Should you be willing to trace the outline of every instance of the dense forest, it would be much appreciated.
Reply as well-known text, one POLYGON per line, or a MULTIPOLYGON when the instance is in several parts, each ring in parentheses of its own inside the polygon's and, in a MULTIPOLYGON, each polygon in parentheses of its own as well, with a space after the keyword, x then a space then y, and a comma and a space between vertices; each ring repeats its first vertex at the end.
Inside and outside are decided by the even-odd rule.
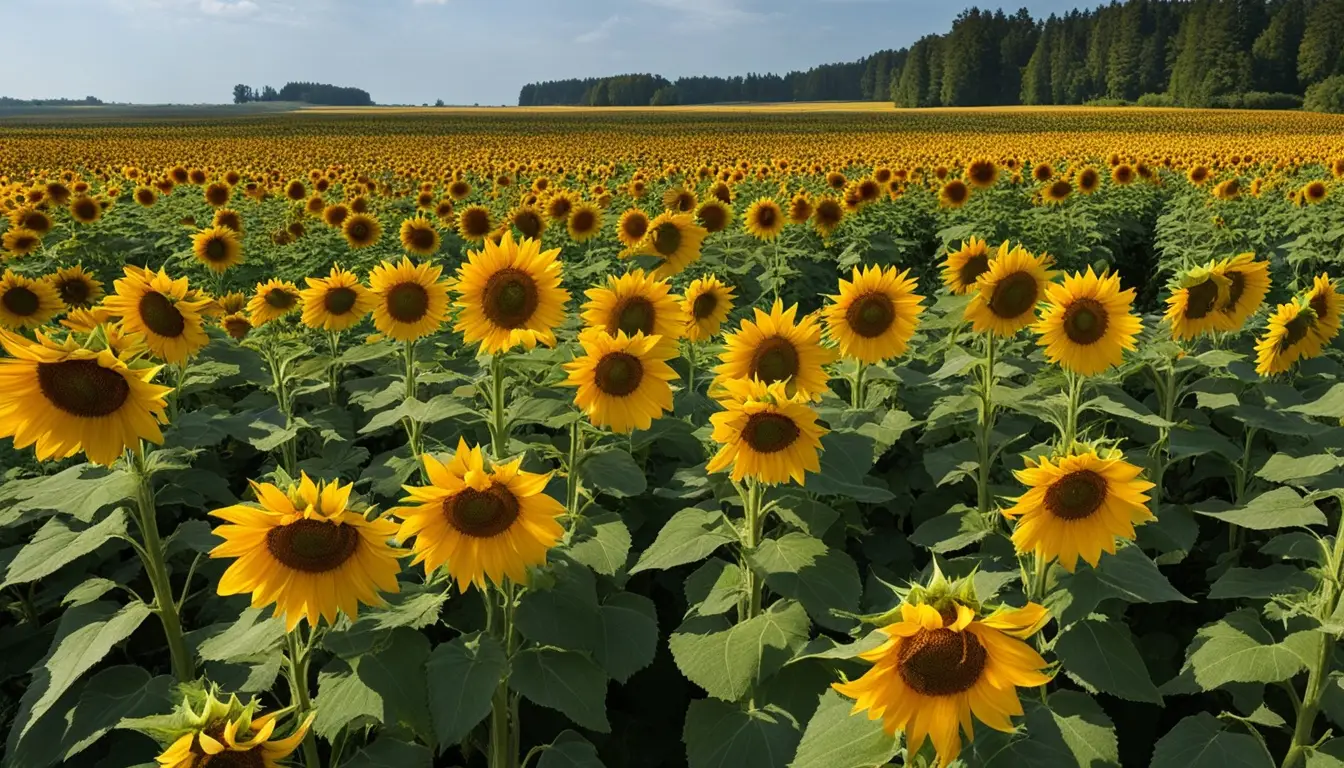
POLYGON ((316 105, 337 106, 370 106, 374 103, 369 93, 359 88, 335 86, 326 84, 305 82, 290 82, 278 90, 268 85, 258 89, 243 84, 235 85, 233 91, 233 102, 237 104, 274 101, 298 102, 316 105))
POLYGON ((658 75, 630 75, 528 84, 520 92, 519 105, 642 105, 831 100, 888 100, 905 107, 1118 102, 1205 107, 1294 107, 1339 88, 1344 74, 1344 0, 1132 0, 1035 20, 1024 8, 1012 14, 971 8, 957 17, 948 33, 923 37, 907 48, 883 51, 851 63, 830 64, 784 75, 750 74, 745 77, 687 77, 671 82, 658 75))
POLYGON ((90 96, 80 99, 57 98, 53 99, 22 99, 0 96, 0 107, 64 106, 100 106, 105 103, 96 97, 90 96))

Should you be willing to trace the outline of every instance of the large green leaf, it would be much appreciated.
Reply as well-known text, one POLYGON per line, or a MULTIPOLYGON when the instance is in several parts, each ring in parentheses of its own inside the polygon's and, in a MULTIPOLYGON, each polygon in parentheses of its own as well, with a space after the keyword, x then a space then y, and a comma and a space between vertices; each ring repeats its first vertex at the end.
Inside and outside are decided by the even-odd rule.
POLYGON ((583 655, 556 649, 530 648, 516 654, 513 659, 513 668, 509 678, 509 686, 536 704, 558 710, 575 723, 587 729, 605 733, 610 731, 606 710, 607 676, 600 667, 583 655))
POLYGON ((153 677, 143 668, 132 665, 119 665, 103 669, 91 677, 81 691, 79 703, 67 717, 69 722, 63 742, 64 757, 68 761, 110 731, 123 719, 141 717, 169 711, 175 704, 170 693, 173 678, 167 674, 153 677))
POLYGON ((964 548, 986 537, 992 532, 993 528, 977 510, 965 505, 957 505, 944 513, 933 517, 923 522, 908 538, 911 542, 938 554, 953 552, 964 548))
POLYGON ((65 519, 54 517, 41 527, 8 565, 0 588, 35 581, 54 573, 75 560, 96 550, 109 541, 125 535, 127 518, 125 510, 117 509, 93 526, 72 528, 65 519))
MULTIPOLYGON (((1138 546, 1125 546, 1118 549, 1115 555, 1103 554, 1095 571, 1096 577, 1113 595, 1129 602, 1155 603, 1160 602, 1194 602, 1175 589, 1153 561, 1138 546)), ((1086 567, 1080 563, 1078 570, 1086 567)))
POLYGON ((1055 644, 1055 651, 1064 668, 1072 677, 1091 689, 1105 692, 1130 701, 1161 703, 1161 696, 1127 630, 1113 622, 1088 619, 1074 623, 1060 635, 1055 644))
POLYGON ((1258 477, 1275 483, 1300 485, 1304 481, 1311 480, 1344 466, 1344 458, 1324 453, 1315 454, 1301 457, 1296 457, 1283 453, 1274 453, 1260 468, 1256 473, 1258 477))
POLYGON ((1278 643, 1261 623, 1255 610, 1244 609, 1229 614, 1221 620, 1204 626, 1197 633, 1189 648, 1180 676, 1164 685, 1164 690, 1177 693, 1211 690, 1230 683, 1268 683, 1288 680, 1302 670, 1311 658, 1319 636, 1313 631, 1299 632, 1278 643))
POLYGON ((201 642, 199 646, 199 658, 208 661, 230 661, 246 659, 278 649, 285 636, 285 625, 282 619, 269 616, 269 609, 245 608, 236 621, 225 630, 201 642))
POLYGON ((650 569, 666 569, 704 559, 720 546, 737 540, 737 536, 720 511, 697 508, 685 508, 673 515, 663 526, 655 540, 643 554, 629 573, 633 574, 650 569))
POLYGON ((1207 503, 1194 511, 1249 529, 1261 530, 1326 524, 1325 516, 1315 504, 1305 499, 1294 488, 1280 487, 1261 494, 1239 508, 1229 508, 1225 502, 1207 503))
POLYGON ((1273 768, 1276 764, 1261 740, 1252 735, 1231 730, 1230 726, 1208 713, 1203 712, 1185 718, 1155 743, 1150 768, 1273 768))
POLYGON ((408 727, 424 740, 433 744, 435 734, 428 705, 426 662, 430 653, 429 639, 422 633, 404 627, 388 632, 370 652, 345 659, 334 659, 319 675, 317 714, 313 727, 318 734, 331 740, 349 723, 361 724, 368 719, 387 726, 402 725, 408 727))
POLYGON ((722 614, 736 607, 740 599, 745 593, 745 586, 741 567, 716 557, 710 559, 686 578, 684 589, 687 603, 694 615, 706 616, 722 614))
POLYGON ((445 747, 463 741, 473 728, 489 714, 493 695, 507 671, 508 662, 504 649, 493 636, 481 633, 460 636, 433 649, 426 664, 426 672, 429 680, 428 693, 435 729, 440 745, 445 747))
POLYGON ((722 616, 696 617, 688 620, 671 635, 669 642, 675 661, 687 679, 704 689, 712 696, 728 701, 738 701, 755 685, 770 677, 799 649, 807 642, 810 625, 805 611, 799 603, 781 600, 760 615, 739 624, 732 624, 722 616))
POLYGON ((576 523, 573 534, 566 548, 571 558, 604 575, 614 575, 627 565, 631 544, 631 536, 628 528, 618 513, 605 511, 598 514, 586 516, 576 523))
POLYGON ((853 702, 832 690, 822 693, 819 705, 809 722, 789 768, 868 768, 885 765, 896 755, 900 747, 900 737, 886 734, 880 720, 870 720, 866 713, 852 715, 853 702))
POLYGON ((604 600, 600 610, 601 640, 594 649, 594 658, 613 680, 624 683, 634 674, 653 662, 659 637, 656 610, 653 601, 642 595, 629 592, 616 592, 604 600))
POLYGON ((1266 599, 1279 595, 1308 591, 1316 586, 1316 578, 1299 568, 1284 564, 1276 564, 1261 569, 1236 567, 1226 570, 1211 587, 1208 597, 1212 599, 1247 598, 1266 599))
POLYGON ((52 475, 7 484, 0 493, 0 502, 9 501, 9 508, 4 515, 0 515, 0 526, 14 521, 7 519, 10 514, 17 519, 20 513, 59 513, 71 516, 85 523, 91 523, 99 511, 107 506, 132 497, 136 493, 137 482, 133 475, 121 470, 110 470, 91 464, 81 464, 52 475))
POLYGON ((341 764, 341 768, 430 768, 433 761, 433 751, 421 745, 398 740, 388 736, 380 736, 373 742, 350 757, 348 761, 341 764))
POLYGON ((538 768, 605 768, 599 757, 595 747, 576 731, 567 730, 560 733, 542 754, 538 762, 538 768))
POLYGON ((795 753, 800 737, 798 725, 789 714, 780 708, 771 706, 749 711, 738 705, 710 699, 691 701, 687 712, 683 732, 689 768, 785 768, 795 753))
POLYGON ((815 622, 830 629, 844 631, 854 625, 853 620, 833 615, 830 609, 857 612, 862 589, 857 567, 852 559, 842 551, 828 547, 825 543, 804 533, 787 533, 778 539, 766 539, 751 555, 751 564, 765 576, 766 584, 777 593, 800 602, 815 622))
POLYGON ((540 579, 521 597, 515 615, 515 626, 524 637, 541 645, 551 645, 570 650, 592 652, 602 641, 602 617, 592 573, 585 567, 560 558, 553 565, 545 579, 540 579))
POLYGON ((647 487, 647 480, 644 472, 623 447, 612 446, 591 452, 584 456, 580 469, 581 478, 587 487, 597 489, 614 496, 620 497, 635 496, 643 493, 647 487))

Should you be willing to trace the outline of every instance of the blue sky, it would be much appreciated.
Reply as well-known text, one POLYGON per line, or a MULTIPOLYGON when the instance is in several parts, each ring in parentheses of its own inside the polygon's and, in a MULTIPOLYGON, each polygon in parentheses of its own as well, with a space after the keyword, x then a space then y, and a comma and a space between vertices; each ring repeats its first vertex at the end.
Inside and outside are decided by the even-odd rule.
MULTIPOLYGON (((21 76, 4 77, 0 95, 29 98, 97 96, 105 100, 144 103, 203 103, 228 101, 234 83, 282 85, 287 80, 307 80, 363 87, 380 103, 513 104, 522 85, 535 80, 650 71, 669 76, 799 70, 819 63, 852 60, 881 49, 903 47, 924 34, 944 31, 967 3, 919 0, 440 0, 7 0, 2 14, 8 27, 24 30, 23 39, 58 41, 46 55, 19 56, 21 76)), ((1065 0, 1018 1, 1038 17, 1078 5, 1065 0)))

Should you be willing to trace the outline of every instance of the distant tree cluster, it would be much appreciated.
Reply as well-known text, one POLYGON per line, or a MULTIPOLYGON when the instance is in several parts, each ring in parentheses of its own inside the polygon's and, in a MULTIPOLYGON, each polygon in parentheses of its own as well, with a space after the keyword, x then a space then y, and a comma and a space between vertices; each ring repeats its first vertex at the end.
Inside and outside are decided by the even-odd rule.
POLYGON ((1090 10, 1035 19, 1024 9, 1013 14, 971 8, 956 18, 949 33, 925 36, 906 49, 883 51, 852 63, 830 64, 784 75, 752 74, 742 77, 687 77, 671 82, 653 74, 543 82, 522 87, 519 105, 648 105, 831 100, 890 100, 903 107, 1033 104, 1132 103, 1202 107, 1277 108, 1300 106, 1308 89, 1318 85, 1307 105, 1334 103, 1339 81, 1324 82, 1344 73, 1344 0, 1126 0, 1090 10))
POLYGON ((369 93, 359 88, 335 86, 326 84, 305 82, 289 82, 278 90, 268 85, 258 89, 242 84, 235 85, 233 91, 233 100, 235 104, 278 101, 303 103, 330 106, 370 106, 374 103, 369 93))
POLYGON ((83 99, 38 99, 26 100, 0 96, 0 107, 15 106, 100 106, 105 103, 96 97, 88 96, 83 99))

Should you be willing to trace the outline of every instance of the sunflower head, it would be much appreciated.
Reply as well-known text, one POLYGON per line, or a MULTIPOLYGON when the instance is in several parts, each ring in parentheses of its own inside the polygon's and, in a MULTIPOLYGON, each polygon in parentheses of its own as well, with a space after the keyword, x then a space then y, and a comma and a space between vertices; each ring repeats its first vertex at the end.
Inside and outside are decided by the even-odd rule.
POLYGON ((206 186, 203 192, 206 203, 213 207, 218 208, 227 205, 232 194, 232 188, 229 184, 222 182, 215 182, 206 186))
POLYGON ((846 215, 845 207, 839 199, 829 196, 825 196, 816 201, 812 217, 812 226, 824 239, 828 239, 839 227, 846 215))
POLYGON ((97 199, 82 195, 75 198, 70 202, 69 209, 72 216, 78 223, 87 224, 95 222, 101 217, 103 210, 97 199))
POLYGON ((748 207, 744 215, 744 226, 747 232, 757 239, 764 241, 772 241, 778 237, 788 220, 778 203, 769 198, 759 198, 748 207))
POLYGON ((545 202, 545 210, 548 217, 554 221, 567 221, 574 205, 574 200, 568 192, 561 190, 552 194, 545 202))
POLYGON ((1168 309, 1165 314, 1165 319, 1171 327, 1173 337, 1180 340, 1190 340, 1215 332, 1232 330, 1231 316, 1217 309, 1229 302, 1231 281, 1222 271, 1216 262, 1189 270, 1183 274, 1167 300, 1168 309))
POLYGON ((641 242, 648 233, 650 222, 648 215, 638 208, 631 208, 622 214, 617 224, 617 237, 628 248, 632 248, 641 242))
POLYGON ((467 261, 459 268, 454 289, 459 295, 455 304, 460 310, 455 329, 462 332, 467 344, 479 343, 484 350, 493 354, 520 346, 531 349, 538 343, 550 346, 555 344, 554 329, 562 323, 569 294, 561 287, 562 269, 558 248, 542 252, 540 240, 526 238, 515 242, 511 232, 505 231, 498 244, 488 239, 481 250, 469 252, 467 261))
POLYGON ((797 304, 786 309, 777 298, 768 314, 757 307, 753 320, 744 320, 737 332, 727 334, 720 365, 715 368, 716 383, 723 386, 735 379, 759 380, 765 384, 783 383, 789 392, 797 392, 817 400, 827 389, 828 377, 823 367, 835 358, 834 351, 821 345, 821 326, 814 314, 796 320, 797 304))
POLYGON ((814 208, 812 200, 808 195, 800 192, 790 200, 788 215, 790 222, 797 224, 805 224, 812 216, 814 208))
POLYGON ((715 198, 709 198, 699 205, 695 212, 695 218, 698 224, 711 234, 725 230, 731 222, 733 214, 730 206, 715 198))
POLYGON ((704 341, 716 336, 733 308, 734 289, 721 281, 714 274, 691 281, 681 301, 681 308, 687 318, 685 336, 691 342, 704 341))
POLYGON ((335 265, 326 278, 306 278, 307 288, 299 293, 303 309, 302 320, 310 328, 329 331, 344 331, 355 325, 372 310, 378 299, 363 285, 355 274, 335 265))
POLYGON ((956 209, 964 205, 970 197, 970 187, 964 182, 959 179, 952 179, 943 184, 939 193, 940 205, 947 208, 956 209))
POLYGON ((576 242, 584 242, 599 235, 602 227, 602 217, 601 210, 593 203, 581 202, 574 205, 568 218, 567 228, 570 238, 576 242))
POLYGON ((975 289, 979 277, 989 270, 990 252, 985 240, 971 236, 969 240, 963 242, 958 250, 949 252, 943 267, 943 282, 954 295, 964 295, 975 289))
POLYGON ((350 209, 344 204, 339 203, 331 205, 325 207, 322 212, 322 217, 325 224, 330 227, 338 229, 342 228, 345 221, 350 215, 350 209))
POLYGON ((540 239, 546 227, 546 219, 540 210, 532 205, 523 205, 514 209, 509 215, 509 219, 513 226, 523 238, 540 239))
POLYGON ((1216 308, 1219 313, 1226 316, 1229 330, 1237 330, 1259 309, 1270 288, 1269 263, 1265 261, 1256 261, 1253 253, 1245 253, 1219 262, 1214 269, 1229 280, 1227 296, 1216 308))
POLYGON ((372 310, 376 329, 385 335, 399 341, 411 341, 428 335, 437 330, 447 316, 448 304, 448 286, 440 278, 443 267, 426 263, 415 265, 406 257, 398 265, 383 261, 370 274, 370 288, 377 298, 372 310))
POLYGON ((375 244, 381 236, 382 230, 381 224, 377 218, 366 213, 358 212, 346 217, 342 224, 342 234, 351 248, 356 249, 366 248, 375 244))
POLYGON ((97 303, 104 295, 103 285, 79 265, 60 269, 48 278, 65 305, 69 309, 87 309, 97 303))
POLYGON ((48 278, 30 278, 7 269, 0 278, 0 327, 14 329, 35 328, 43 325, 64 308, 58 291, 48 278))
POLYGON ((192 250, 195 258, 213 272, 221 274, 243 262, 241 240, 238 233, 235 229, 223 226, 212 226, 198 232, 192 236, 192 250))
POLYGON ((661 344, 661 338, 656 335, 646 337, 638 332, 632 337, 620 331, 614 337, 599 329, 590 329, 580 335, 579 341, 584 351, 583 355, 565 365, 568 375, 564 385, 577 388, 575 403, 595 426, 609 428, 618 433, 629 433, 636 429, 648 429, 653 420, 672 409, 672 391, 668 382, 679 377, 666 362, 677 354, 674 346, 661 344))
POLYGON ((243 233, 243 226, 240 214, 236 211, 222 207, 215 212, 212 222, 212 226, 226 228, 231 230, 240 235, 243 233))
POLYGON ((400 231, 400 240, 404 249, 413 254, 423 256, 430 256, 438 250, 440 243, 440 236, 434 225, 427 219, 419 217, 412 217, 403 221, 400 231))
POLYGON ((257 283, 255 294, 249 302, 247 308, 248 313, 254 326, 259 327, 299 309, 301 305, 301 295, 296 285, 289 281, 272 279, 263 283, 257 283))
POLYGON ((734 379, 722 383, 718 402, 725 410, 711 416, 712 439, 721 446, 706 468, 711 473, 731 469, 731 477, 737 483, 748 477, 764 484, 778 484, 793 481, 803 486, 806 472, 818 472, 821 438, 827 430, 816 423, 817 415, 803 392, 790 394, 783 382, 768 384, 758 379, 734 379))
POLYGON ((605 286, 593 288, 585 292, 589 300, 584 304, 581 316, 587 327, 601 329, 613 336, 623 331, 628 337, 640 332, 647 336, 659 336, 664 344, 674 346, 686 327, 686 318, 669 284, 639 269, 620 276, 609 275, 605 286))
POLYGON ((458 221, 458 231, 460 236, 468 242, 479 243, 485 240, 495 227, 489 209, 480 205, 471 205, 461 210, 458 221))
POLYGON ((1123 351, 1136 349, 1135 340, 1141 328, 1140 319, 1131 312, 1134 295, 1134 289, 1121 290, 1118 275, 1105 273, 1099 276, 1089 267, 1086 274, 1075 273, 1064 278, 1063 284, 1052 284, 1046 290, 1046 305, 1034 327, 1039 336, 1038 344, 1044 346, 1047 359, 1083 376, 1094 375, 1123 362, 1123 351))
POLYGON ((621 255, 641 254, 654 257, 658 262, 653 274, 656 279, 663 279, 679 273, 687 266, 700 258, 703 241, 708 234, 706 229, 695 224, 692 214, 665 212, 650 222, 645 237, 633 248, 621 255))
POLYGON ((852 280, 840 280, 839 295, 831 296, 832 302, 824 311, 829 334, 839 345, 842 355, 871 363, 902 355, 915 331, 922 300, 915 292, 918 283, 909 277, 909 269, 902 273, 894 267, 883 269, 873 264, 863 269, 854 267, 852 280))
POLYGON ((988 332, 1008 339, 1033 322, 1037 304, 1043 299, 1054 273, 1048 268, 1054 260, 1046 254, 1032 255, 1021 246, 1011 247, 1005 240, 990 261, 988 270, 978 276, 974 292, 964 314, 976 333, 988 332))
POLYGON ((37 250, 42 244, 41 235, 35 231, 22 227, 11 227, 5 231, 0 239, 0 244, 4 250, 3 257, 17 257, 29 255, 37 250))

